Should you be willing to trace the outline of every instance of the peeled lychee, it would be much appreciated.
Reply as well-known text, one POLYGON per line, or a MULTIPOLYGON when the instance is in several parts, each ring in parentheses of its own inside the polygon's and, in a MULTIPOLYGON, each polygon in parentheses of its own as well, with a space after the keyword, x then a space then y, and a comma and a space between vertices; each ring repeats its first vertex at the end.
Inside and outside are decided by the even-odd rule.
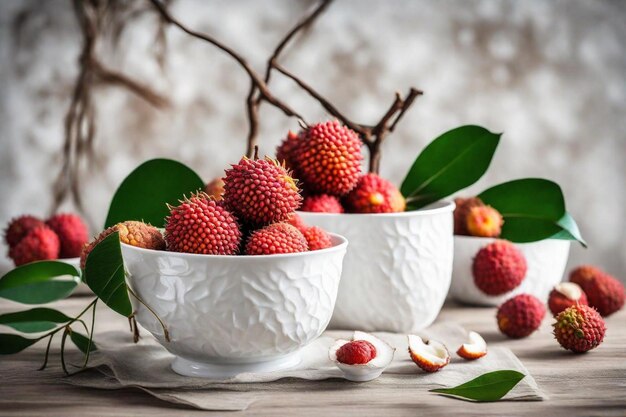
POLYGON ((506 301, 498 308, 497 315, 497 321, 500 331, 509 337, 514 338, 521 338, 526 337, 539 328, 546 312, 545 307, 541 301, 535 297, 529 294, 520 294, 506 301))
POLYGON ((336 357, 338 361, 344 364, 354 365, 355 364, 364 364, 376 357, 376 347, 371 343, 364 340, 353 340, 341 346, 336 352, 336 357))
POLYGON ((326 194, 321 194, 317 195, 310 195, 305 197, 302 204, 300 210, 307 212, 338 213, 343 213, 344 211, 343 207, 337 197, 326 194))
POLYGON ((293 164, 307 191, 340 196, 347 194, 357 183, 361 169, 361 142, 356 132, 342 125, 337 121, 330 121, 313 125, 302 132, 297 149, 293 154, 293 164))
POLYGON ((224 189, 224 182, 222 178, 216 178, 206 184, 204 192, 211 197, 216 201, 220 201, 223 199, 224 189))
POLYGON ((479 198, 475 197, 471 197, 469 198, 457 198, 454 200, 455 204, 454 217, 454 235, 470 235, 467 228, 467 216, 469 212, 472 207, 481 207, 485 205, 479 198))
POLYGON ((570 275, 570 281, 579 285, 585 293, 587 297, 589 305, 597 309, 600 314, 605 317, 610 315, 620 310, 624 305, 626 296, 623 284, 615 278, 596 267, 585 265, 575 269, 570 275))
POLYGON ((308 244, 306 239, 300 231, 292 225, 285 223, 274 223, 256 231, 248 238, 246 245, 246 255, 265 255, 304 252, 308 250, 308 244))
POLYGON ((446 366, 450 361, 450 355, 446 347, 442 343, 432 340, 424 342, 419 336, 413 335, 408 335, 409 354, 414 363, 427 372, 435 372, 446 366))
POLYGON ((467 360, 475 360, 481 358, 487 354, 487 345, 484 339, 476 332, 470 331, 468 335, 469 342, 462 344, 457 351, 457 354, 461 357, 467 360))
POLYGON ((299 144, 299 136, 295 132, 289 131, 286 137, 276 149, 276 158, 279 163, 284 163, 287 168, 291 169, 295 169, 295 166, 293 162, 294 158, 294 154, 299 144))
POLYGON ((36 261, 47 260, 53 260, 58 258, 60 250, 60 244, 58 236, 48 227, 44 224, 43 226, 38 226, 31 230, 13 247, 9 251, 9 257, 13 260, 15 265, 18 266, 36 261))
POLYGON ((29 215, 23 215, 12 220, 7 227, 4 233, 5 240, 9 248, 15 247, 26 234, 36 227, 45 226, 45 223, 37 217, 29 215))
POLYGON ((489 206, 476 206, 470 208, 466 218, 466 225, 468 233, 473 236, 484 237, 499 237, 503 223, 503 218, 497 210, 489 206))
POLYGON ((288 170, 276 161, 268 158, 255 160, 244 157, 238 164, 233 165, 231 169, 226 170, 224 181, 224 201, 229 210, 244 223, 263 224, 287 220, 300 205, 302 200, 298 186, 288 170))
POLYGON ((575 304, 588 305, 588 301, 586 296, 579 285, 571 282, 564 282, 556 285, 550 293, 548 300, 548 305, 551 313, 555 316, 567 308, 575 304))
POLYGON ((59 238, 60 244, 60 258, 71 258, 80 256, 84 245, 88 242, 89 238, 88 230, 82 219, 78 216, 74 214, 57 214, 46 221, 46 224, 56 233, 59 238))
POLYGON ((307 228, 302 232, 308 244, 308 249, 311 251, 323 249, 331 247, 332 243, 330 235, 322 229, 316 226, 312 226, 307 228))
POLYGON ((512 243, 503 240, 499 240, 485 246, 478 252, 473 261, 472 270, 475 285, 484 293, 488 295, 495 296, 504 294, 519 286, 525 277, 527 269, 527 265, 525 257, 512 243))
POLYGON ((405 199, 397 188, 389 181, 373 173, 369 173, 360 177, 356 186, 345 198, 346 207, 349 212, 358 213, 383 213, 402 212, 405 208, 405 199))
POLYGON ((155 227, 145 223, 137 221, 127 221, 119 223, 104 230, 99 235, 83 248, 80 261, 80 266, 84 271, 87 257, 94 248, 108 236, 117 231, 121 242, 130 245, 147 249, 158 250, 164 250, 166 246, 163 236, 159 230, 155 227))
POLYGON ((224 255, 232 255, 237 253, 240 245, 242 235, 236 218, 220 204, 204 193, 197 193, 190 198, 182 201, 180 205, 175 207, 170 207, 170 215, 166 218, 165 233, 165 240, 169 251, 201 254, 224 255))
POLYGON ((553 324, 555 337, 562 347, 577 353, 582 353, 595 348, 602 342, 605 334, 606 328, 605 322, 597 311, 593 308, 589 306, 577 304, 570 307, 561 312, 556 318, 556 322, 553 324))

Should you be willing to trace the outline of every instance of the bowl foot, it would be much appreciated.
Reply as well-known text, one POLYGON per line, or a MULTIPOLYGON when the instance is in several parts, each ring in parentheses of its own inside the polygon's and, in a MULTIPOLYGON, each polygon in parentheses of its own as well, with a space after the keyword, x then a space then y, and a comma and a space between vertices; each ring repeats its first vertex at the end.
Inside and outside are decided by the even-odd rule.
POLYGON ((242 363, 213 363, 193 361, 177 356, 172 363, 171 367, 177 373, 184 376, 188 376, 215 379, 223 379, 230 378, 242 373, 265 373, 288 369, 296 366, 301 362, 300 352, 295 352, 288 355, 282 356, 275 359, 260 362, 242 363))

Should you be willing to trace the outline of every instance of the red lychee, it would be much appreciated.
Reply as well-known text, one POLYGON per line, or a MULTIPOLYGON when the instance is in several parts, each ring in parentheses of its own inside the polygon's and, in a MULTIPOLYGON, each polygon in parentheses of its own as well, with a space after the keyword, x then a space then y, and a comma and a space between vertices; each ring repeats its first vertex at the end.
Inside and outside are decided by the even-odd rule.
POLYGON ((21 239, 26 236, 26 234, 36 227, 44 226, 45 224, 42 220, 34 216, 28 215, 24 215, 14 219, 10 222, 5 230, 4 235, 5 240, 10 249, 11 248, 18 244, 21 239))
POLYGON ((43 226, 38 226, 31 230, 13 247, 9 251, 9 257, 13 260, 15 265, 18 266, 36 261, 58 259, 60 248, 60 244, 58 236, 52 230, 44 224, 43 226))
POLYGON ((545 307, 541 301, 535 297, 529 294, 520 294, 508 300, 501 305, 497 312, 497 321, 500 331, 509 337, 514 338, 521 338, 526 337, 539 328, 546 312, 545 307))
POLYGON ((498 240, 480 249, 473 261, 472 271, 475 285, 485 294, 494 296, 503 294, 508 292, 520 285, 526 275, 527 265, 524 255, 510 242, 502 240, 498 240))
POLYGON ((570 275, 570 281, 579 285, 585 293, 590 306, 594 307, 602 316, 606 317, 620 310, 624 305, 626 296, 624 287, 622 283, 613 277, 598 268, 588 265, 583 265, 572 271, 570 275))
POLYGON ((392 183, 376 174, 369 173, 360 177, 356 186, 345 198, 346 207, 349 212, 356 213, 383 213, 402 212, 405 208, 405 200, 401 193, 392 183))
POLYGON ((364 340, 355 340, 344 344, 337 350, 336 355, 337 361, 342 363, 351 365, 360 364, 366 364, 376 357, 377 352, 375 346, 371 343, 364 340))
POLYGON ((341 196, 347 194, 357 183, 361 169, 361 142, 357 134, 352 130, 342 125, 337 121, 322 122, 311 126, 301 133, 301 138, 296 152, 293 152, 293 163, 300 179, 304 182, 306 189, 311 192, 341 196))
POLYGON ((306 239, 300 231, 292 225, 285 223, 274 223, 256 231, 248 238, 246 245, 246 255, 266 255, 304 252, 308 250, 308 244, 306 239))
POLYGON ((300 211, 311 212, 334 213, 343 213, 344 210, 338 198, 327 194, 320 194, 318 195, 314 195, 306 196, 303 201, 300 211))
POLYGON ((303 232, 303 234, 308 244, 308 249, 311 251, 323 249, 331 247, 332 243, 330 235, 321 228, 316 226, 306 228, 303 232))
POLYGON ((259 225, 287 220, 300 205, 302 200, 296 182, 288 171, 276 161, 268 158, 252 160, 244 157, 241 161, 226 172, 224 180, 224 201, 229 210, 243 222, 259 225))
POLYGON ((83 246, 89 241, 89 235, 87 227, 81 218, 74 214, 56 214, 45 222, 59 237, 60 245, 60 258, 71 258, 80 256, 83 246))
POLYGON ((293 170, 295 167, 293 162, 294 158, 294 154, 299 144, 299 135, 291 131, 289 131, 286 137, 276 149, 276 158, 279 163, 284 163, 286 167, 293 170))
POLYGON ((165 235, 168 250, 178 252, 219 255, 232 255, 237 253, 240 245, 242 235, 236 218, 220 204, 204 193, 197 193, 190 198, 182 201, 180 205, 175 207, 170 207, 170 215, 166 218, 165 235))
POLYGON ((456 198, 454 201, 456 206, 454 212, 454 235, 468 235, 470 234, 467 228, 467 216, 469 212, 472 207, 480 207, 485 205, 479 198, 475 197, 468 198, 456 198))
POLYGON ((563 282, 556 285, 549 295, 548 302, 548 306, 552 314, 555 316, 567 308, 575 304, 588 305, 588 301, 586 296, 579 285, 571 282, 563 282))
POLYGON ((556 321, 553 325, 554 329, 554 336, 563 348, 570 350, 576 353, 583 353, 595 348, 602 342, 605 334, 606 328, 605 322, 597 311, 589 306, 577 304, 570 307, 563 311, 556 317, 556 321))
POLYGON ((293 213, 285 222, 297 228, 299 231, 304 232, 308 227, 302 219, 297 213, 293 213))
POLYGON ((466 227, 470 235, 481 237, 497 237, 500 235, 502 226, 504 222, 500 213, 495 209, 489 206, 476 206, 470 208, 466 219, 466 227))

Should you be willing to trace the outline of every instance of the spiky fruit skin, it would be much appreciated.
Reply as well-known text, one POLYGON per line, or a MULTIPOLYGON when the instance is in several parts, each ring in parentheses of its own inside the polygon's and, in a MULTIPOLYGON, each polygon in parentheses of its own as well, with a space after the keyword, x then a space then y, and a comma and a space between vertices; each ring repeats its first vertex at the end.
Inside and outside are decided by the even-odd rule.
POLYGON ((475 285, 484 293, 488 295, 495 296, 505 294, 520 285, 526 275, 527 265, 525 257, 512 243, 502 240, 498 240, 480 249, 473 261, 472 269, 475 285))
POLYGON ((307 240, 308 248, 311 251, 323 249, 331 247, 332 243, 330 235, 322 229, 316 226, 306 228, 303 232, 303 234, 306 240, 307 240))
POLYGON ((299 144, 299 136, 295 132, 289 131, 287 136, 276 149, 276 158, 279 163, 284 163, 287 168, 291 169, 295 169, 294 162, 294 155, 296 151, 299 144))
POLYGON ((120 241, 126 244, 142 248, 154 250, 164 250, 166 246, 165 240, 161 232, 155 227, 139 221, 127 221, 117 224, 106 229, 90 242, 84 246, 81 254, 80 265, 81 269, 85 270, 86 259, 95 246, 96 246, 107 237, 113 233, 118 232, 120 241))
POLYGON ((523 338, 528 336, 533 332, 538 329, 546 313, 545 307, 541 301, 535 297, 529 294, 520 294, 503 303, 498 309, 497 314, 497 320, 498 326, 501 332, 511 338, 523 338))
POLYGON ((242 234, 236 218, 220 204, 204 193, 199 193, 183 201, 178 206, 170 208, 170 215, 166 218, 165 233, 165 239, 168 251, 200 254, 223 255, 233 255, 237 253, 240 245, 242 234))
POLYGON ((303 201, 300 211, 310 212, 331 213, 343 213, 344 209, 339 200, 336 196, 332 196, 327 194, 320 194, 318 195, 314 195, 306 196, 303 201))
POLYGON ((33 229, 37 227, 44 226, 45 224, 42 220, 34 216, 28 215, 24 215, 14 219, 10 222, 5 230, 4 235, 5 241, 10 248, 15 246, 33 229))
POLYGON ((550 293, 548 299, 548 305, 550 312, 555 316, 566 309, 576 304, 584 305, 588 305, 588 300, 585 293, 581 291, 580 298, 576 299, 571 299, 562 293, 554 289, 550 293))
POLYGON ((222 178, 216 178, 206 184, 204 192, 211 197, 216 201, 220 201, 223 199, 224 189, 224 182, 222 178))
POLYGON ((313 125, 302 132, 297 150, 293 154, 293 162, 299 179, 303 181, 306 188, 309 192, 341 196, 347 194, 357 184, 361 168, 360 164, 363 158, 361 152, 361 141, 356 133, 335 120, 313 125))
POLYGON ((596 267, 586 265, 576 268, 570 275, 570 281, 579 285, 583 290, 587 297, 589 305, 595 308, 603 317, 607 317, 623 308, 626 296, 624 286, 620 281, 596 267))
POLYGON ((297 213, 293 213, 285 222, 297 228, 300 232, 304 232, 305 230, 309 228, 302 219, 297 213))
POLYGON ((275 223, 252 233, 246 244, 246 255, 266 255, 304 252, 308 250, 308 244, 306 239, 302 233, 292 225, 285 223, 275 223))
POLYGON ((500 213, 495 209, 489 206, 476 206, 469 209, 466 220, 466 225, 468 233, 473 236, 482 237, 496 237, 500 236, 501 230, 504 222, 500 213))
POLYGON ((475 197, 471 197, 469 198, 456 198, 454 201, 456 206, 454 212, 454 234, 457 235, 470 235, 470 234, 467 228, 467 217, 469 212, 471 208, 484 206, 484 203, 479 198, 475 197))
POLYGON ((47 226, 51 228, 56 233, 59 238, 60 244, 60 258, 71 258, 80 256, 83 246, 89 241, 89 235, 87 227, 81 218, 74 214, 57 214, 46 221, 47 226))
POLYGON ((363 340, 355 340, 344 344, 336 352, 337 361, 342 363, 351 365, 362 364, 366 364, 376 357, 377 352, 375 346, 370 342, 363 340))
POLYGON ((360 177, 357 184, 353 190, 346 196, 344 200, 347 211, 353 213, 383 213, 402 212, 405 208, 405 200, 401 193, 392 183, 371 172, 360 177))
POLYGON ((233 165, 231 169, 227 170, 224 180, 224 201, 231 212, 243 222, 255 224, 265 224, 287 220, 296 209, 301 205, 302 199, 296 182, 288 171, 276 161, 268 158, 253 160, 244 157, 238 164, 233 165))
POLYGON ((9 251, 9 257, 13 260, 15 265, 18 266, 36 261, 57 259, 60 251, 60 243, 58 237, 54 231, 45 225, 33 228, 13 247, 9 251))
POLYGON ((553 332, 556 339, 562 347, 576 353, 583 353, 595 348, 603 341, 606 330, 606 325, 600 314, 593 308, 589 306, 577 304, 568 308, 560 313, 556 318, 556 322, 553 324, 554 330, 553 332))

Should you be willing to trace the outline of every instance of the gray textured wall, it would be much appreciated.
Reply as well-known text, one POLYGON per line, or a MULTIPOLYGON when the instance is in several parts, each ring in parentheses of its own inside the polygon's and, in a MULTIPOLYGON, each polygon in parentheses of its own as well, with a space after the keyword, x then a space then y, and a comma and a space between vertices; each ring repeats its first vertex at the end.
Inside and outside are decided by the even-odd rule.
MULTIPOLYGON (((426 91, 385 146, 381 173, 399 183, 418 151, 435 135, 459 124, 474 123, 505 133, 489 174, 464 194, 477 192, 491 184, 524 176, 543 176, 563 185, 569 210, 574 214, 591 247, 586 251, 574 244, 570 264, 592 262, 626 278, 626 254, 622 240, 626 230, 626 2, 614 1, 408 1, 372 1, 338 0, 308 35, 291 48, 282 62, 319 89, 356 120, 373 123, 391 102, 393 92, 413 85, 426 91)), ((126 92, 110 87, 96 91, 99 129, 95 148, 101 162, 84 175, 83 189, 92 218, 102 223, 111 195, 120 180, 142 160, 162 155, 181 160, 209 178, 219 175, 226 163, 237 160, 245 148, 246 122, 243 105, 249 82, 243 72, 224 54, 173 29, 168 31, 169 52, 164 72, 160 70, 151 53, 155 18, 148 15, 139 19, 124 33, 120 50, 103 47, 101 54, 108 63, 148 82, 171 97, 174 106, 166 111, 157 111, 126 92)), ((51 183, 59 168, 63 116, 69 101, 69 90, 77 73, 76 61, 81 41, 68 0, 28 1, 11 0, 0 2, 0 196, 0 223, 5 224, 11 217, 26 212, 44 215, 51 201, 51 183)), ((312 3, 282 0, 251 1, 177 0, 172 11, 190 26, 212 33, 242 52, 259 69, 279 38, 312 3)), ((311 120, 327 118, 320 106, 286 80, 276 76, 271 88, 311 120)), ((298 125, 267 106, 262 110, 261 151, 269 154, 287 130, 298 125)))

